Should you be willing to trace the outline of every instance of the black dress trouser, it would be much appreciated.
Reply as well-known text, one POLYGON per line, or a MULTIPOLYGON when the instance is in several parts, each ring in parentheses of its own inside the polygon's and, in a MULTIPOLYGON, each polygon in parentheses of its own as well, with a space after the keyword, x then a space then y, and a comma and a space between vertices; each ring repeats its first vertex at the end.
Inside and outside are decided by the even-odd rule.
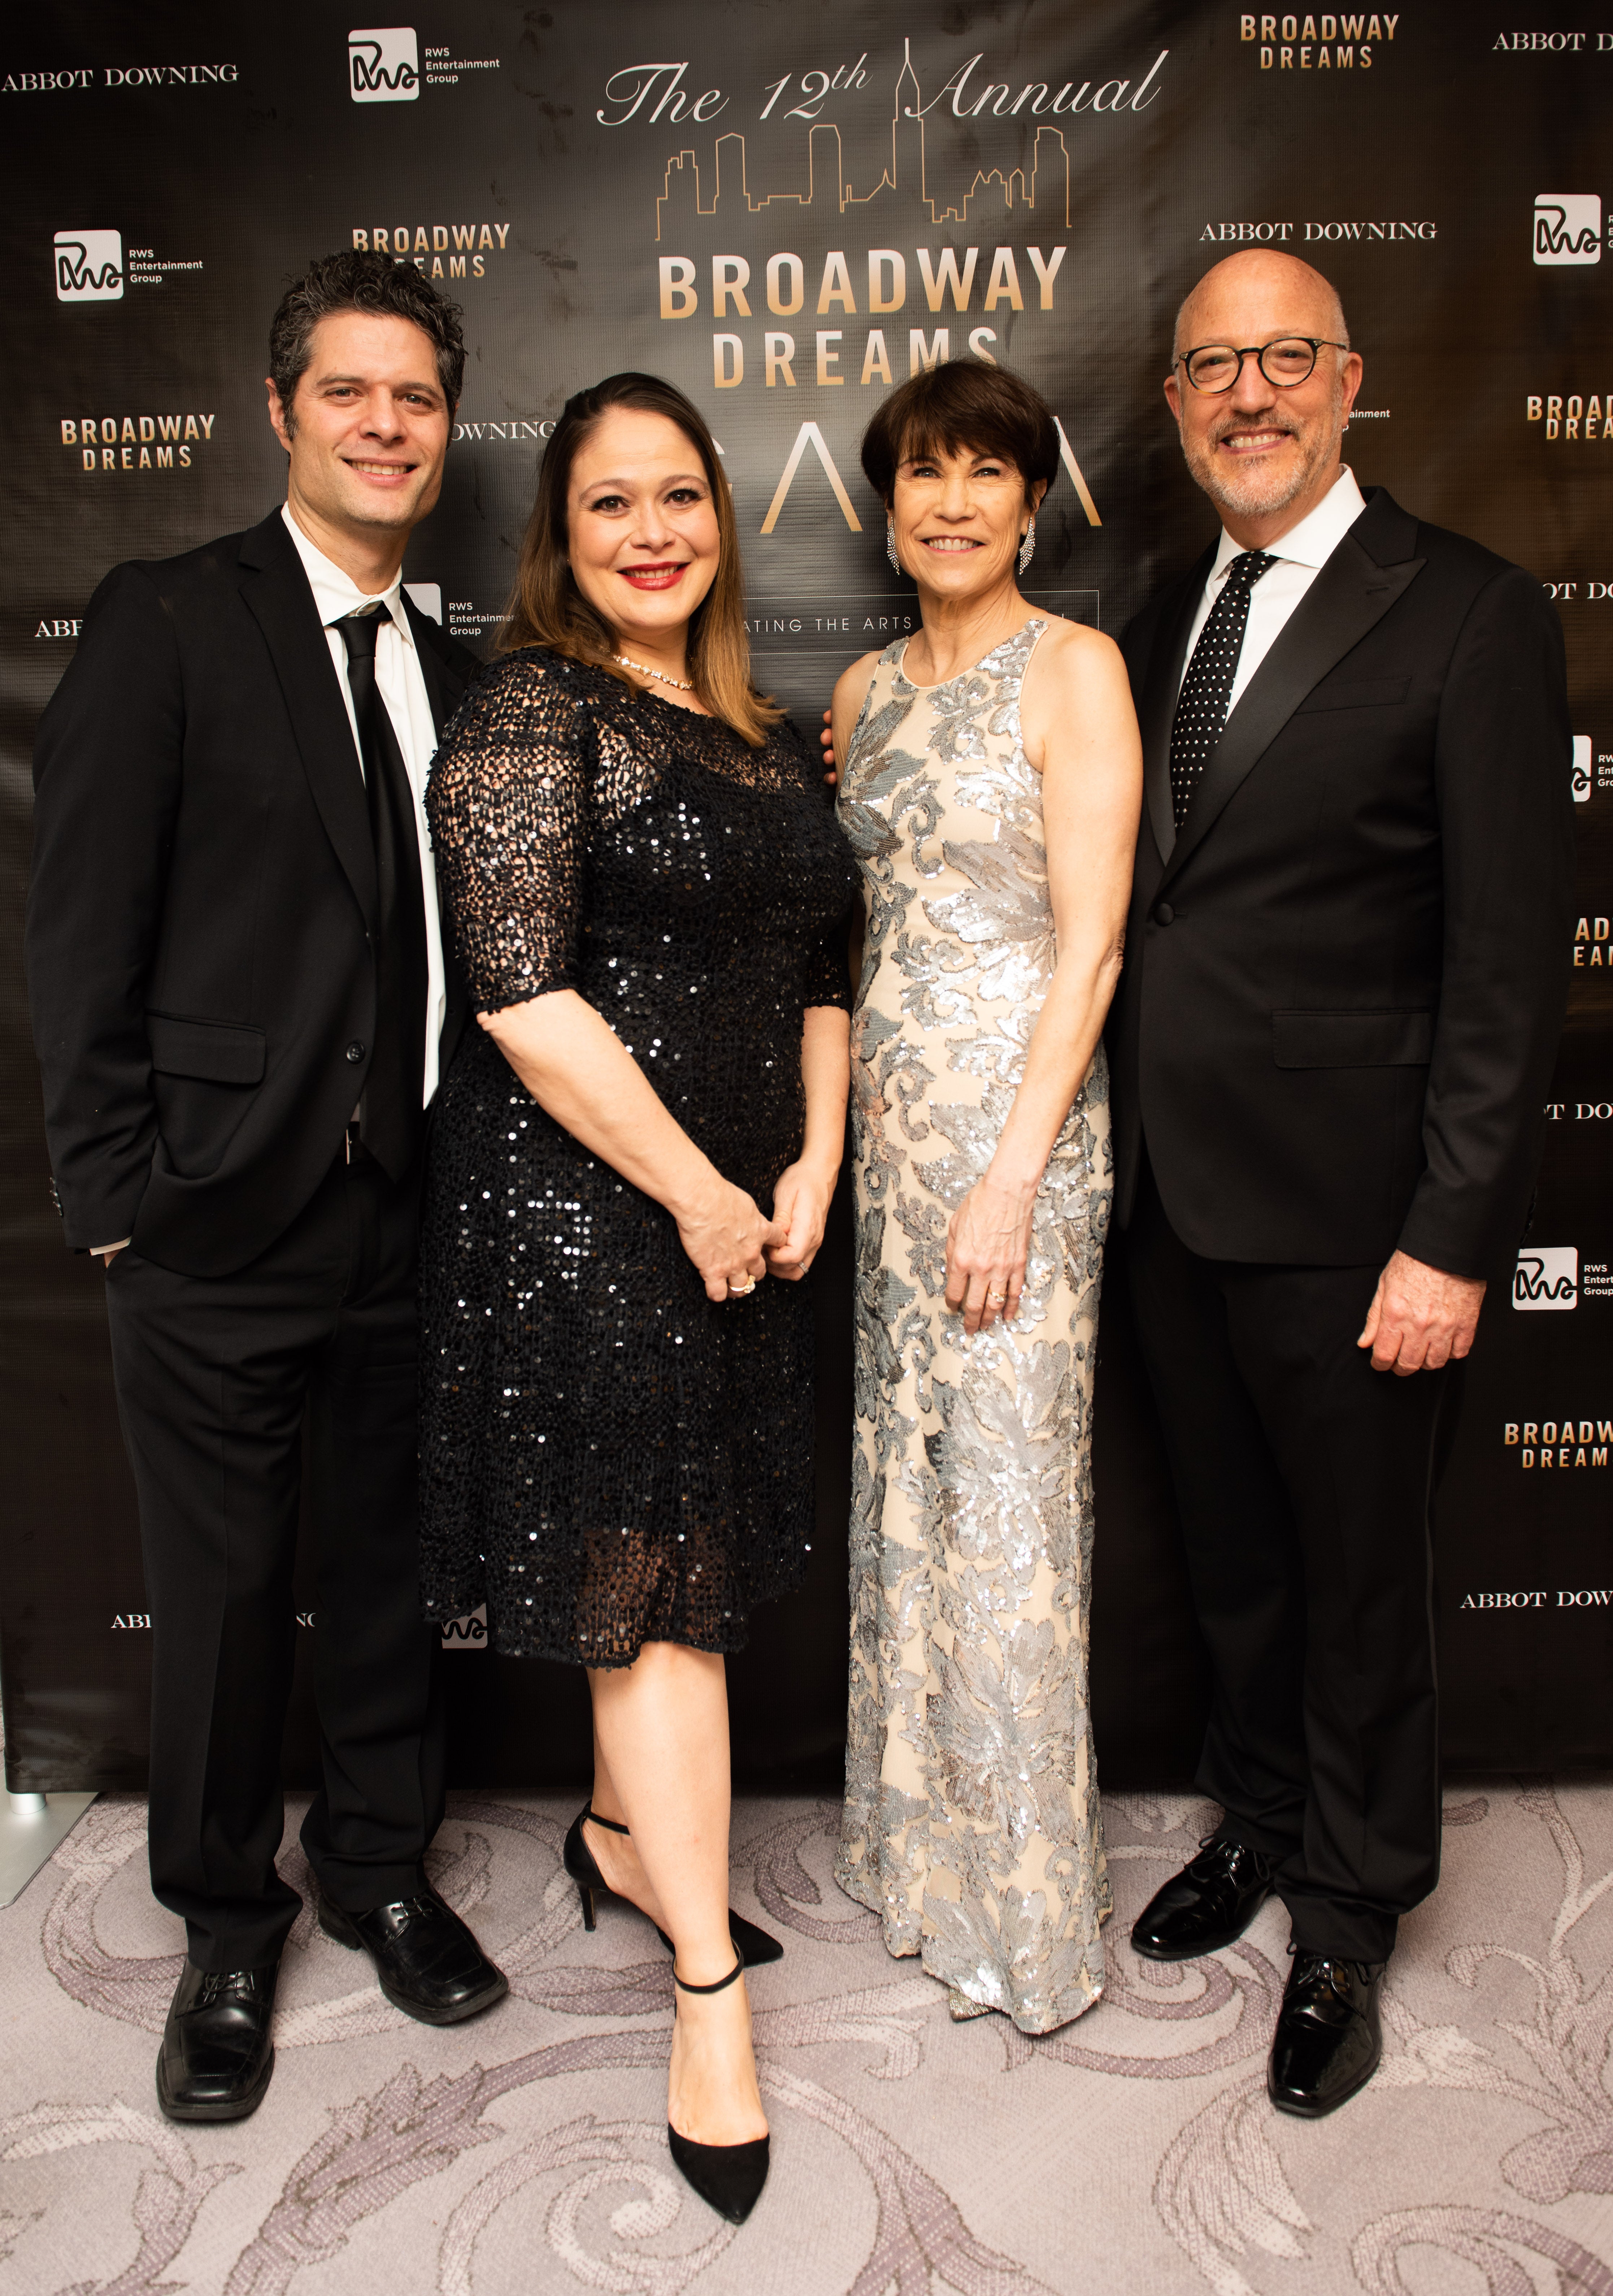
POLYGON ((1146 1165, 1128 1234, 1130 1276, 1140 1342, 1156 1398, 1183 1527, 1195 1611, 1213 1661, 1213 1702, 1197 1782, 1226 1812, 1219 1833, 1271 1856, 1299 1948, 1341 1957, 1380 1962, 1394 1947, 1397 1918, 1433 1890, 1439 1872, 1440 1827, 1429 1514, 1442 1418, 1453 1400, 1455 1369, 1403 1377, 1376 1371, 1356 1344, 1381 1267, 1310 1267, 1213 1261, 1193 1254, 1175 1234, 1146 1165))
POLYGON ((443 1807, 443 1724, 432 1636, 422 1620, 418 1592, 416 1279, 419 1177, 397 1185, 369 1160, 336 1164, 293 1225, 248 1268, 221 1278, 177 1275, 127 1249, 108 1271, 108 1304, 119 1410, 137 1490, 154 1646, 149 1838, 152 1886, 160 1902, 186 1921, 190 1957, 205 1971, 259 1967, 276 1960, 301 1902, 274 1867, 284 1824, 279 1766, 296 1637, 292 1579, 306 1443, 309 1518, 316 1544, 315 1667, 323 1781, 302 1826, 302 1844, 322 1888, 339 1906, 358 1912, 416 1892, 443 1807))

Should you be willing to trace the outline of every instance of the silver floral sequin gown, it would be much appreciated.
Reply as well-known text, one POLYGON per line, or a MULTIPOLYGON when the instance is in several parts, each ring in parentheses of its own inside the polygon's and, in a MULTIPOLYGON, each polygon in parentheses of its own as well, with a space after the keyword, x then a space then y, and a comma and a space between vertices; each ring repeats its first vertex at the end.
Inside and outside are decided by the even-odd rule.
POLYGON ((1019 723, 1021 681, 1044 621, 1033 619, 970 670, 936 688, 917 688, 902 675, 902 643, 882 654, 846 758, 839 811, 864 877, 866 950, 852 1031, 857 1253, 856 1416, 851 1526, 851 1642, 847 1795, 837 1877, 847 1892, 879 1913, 890 1952, 914 1955, 949 1987, 954 2016, 1001 2009, 1029 2033, 1048 2032, 1090 2007, 1103 1986, 1100 1923, 1110 1908, 1093 1761, 1086 1684, 1092 1541, 1091 1402, 1102 1250, 1111 1193, 1106 1071, 1101 1047, 1053 1149, 1036 1199, 1026 1284, 1015 1323, 970 1337, 944 1302, 947 1218, 987 1166, 1012 1101, 1055 961, 1038 774, 1026 761, 1019 723))

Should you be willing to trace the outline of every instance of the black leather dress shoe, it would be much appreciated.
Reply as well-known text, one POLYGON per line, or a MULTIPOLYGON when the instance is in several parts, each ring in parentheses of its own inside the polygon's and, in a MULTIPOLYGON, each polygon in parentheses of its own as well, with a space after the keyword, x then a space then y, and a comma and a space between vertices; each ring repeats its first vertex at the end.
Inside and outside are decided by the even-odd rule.
POLYGON ((1354 2095, 1369 2081, 1382 2056, 1378 1990, 1386 1964, 1337 1959, 1297 1949, 1275 2032, 1268 2069, 1268 2095, 1278 2110, 1298 2117, 1322 2118, 1354 2095))
POLYGON ((410 2016, 432 2025, 448 2025, 473 2017, 507 1995, 508 1980, 482 1953, 471 1931, 433 1890, 359 1914, 348 1914, 321 1895, 318 1917, 321 1929, 339 1944, 369 1952, 385 1998, 410 2016))
POLYGON ((1226 1946, 1241 1936, 1268 1896, 1273 1883, 1273 1866, 1260 1852, 1233 1842, 1212 1841, 1175 1877, 1157 1892, 1134 1925, 1130 1939, 1139 1956, 1159 1962, 1182 1962, 1226 1946))
POLYGON ((277 1964, 250 1971, 218 1973, 200 1971, 187 1958, 166 2022, 155 2075, 159 2103, 168 2118, 184 2121, 225 2121, 246 2118, 260 2104, 273 2075, 274 2053, 269 2035, 277 1980, 277 1964))

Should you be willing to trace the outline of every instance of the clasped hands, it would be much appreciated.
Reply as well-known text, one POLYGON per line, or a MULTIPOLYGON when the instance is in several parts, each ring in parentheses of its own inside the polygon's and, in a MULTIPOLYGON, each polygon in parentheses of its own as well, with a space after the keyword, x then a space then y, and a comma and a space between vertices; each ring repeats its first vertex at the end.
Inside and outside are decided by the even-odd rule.
POLYGON ((744 1297, 765 1274, 787 1282, 799 1282, 810 1267, 822 1243, 836 1176, 800 1161, 786 1168, 775 1185, 772 1218, 764 1215, 748 1193, 714 1174, 696 1203, 676 1218, 683 1247, 700 1273, 708 1299, 716 1303, 744 1297))

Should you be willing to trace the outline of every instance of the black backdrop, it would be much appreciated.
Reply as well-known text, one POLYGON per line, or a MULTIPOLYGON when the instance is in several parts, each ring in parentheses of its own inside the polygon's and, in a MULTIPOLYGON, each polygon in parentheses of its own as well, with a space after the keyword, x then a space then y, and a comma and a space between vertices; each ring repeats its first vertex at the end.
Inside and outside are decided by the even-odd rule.
MULTIPOLYGON (((4 791, 0 1083, 5 1527, 0 1597, 8 1782, 20 1791, 140 1784, 150 1626, 111 1384, 98 1268, 61 1249, 20 976, 33 721, 70 657, 87 595, 112 562, 168 554, 255 521, 280 496, 283 463, 262 413, 266 317, 309 254, 356 242, 418 262, 463 302, 471 356, 442 506, 412 542, 407 574, 457 634, 484 644, 496 623, 546 426, 572 388, 626 365, 668 373, 709 413, 736 492, 761 677, 814 724, 839 665, 907 615, 855 448, 880 390, 921 358, 993 356, 1026 372, 1059 412, 1069 453, 1042 516, 1032 595, 1112 632, 1208 535, 1159 395, 1175 305, 1200 270, 1234 245, 1274 244, 1316 259, 1341 285, 1367 374, 1347 452, 1361 479, 1532 567, 1559 603, 1569 645, 1583 921, 1535 1220, 1512 1295, 1489 1302, 1438 1519, 1446 1758, 1454 1766, 1613 1760, 1613 1583, 1607 1535, 1613 1412, 1613 1227, 1606 1177, 1613 1119, 1613 564, 1603 509, 1613 489, 1612 33, 1558 5, 1541 31, 1448 0, 1313 14, 1142 0, 958 0, 905 17, 864 0, 708 0, 466 5, 410 0, 415 24, 355 30, 327 0, 284 0, 274 10, 70 6, 9 20, 0 74, 7 324, 0 651, 4 791)), ((1190 1767, 1203 1687, 1154 1431, 1127 1327, 1116 1248, 1103 1309, 1097 1421, 1099 1529, 1093 1677, 1100 1765, 1110 1783, 1167 1784, 1190 1767)), ((767 1613, 733 1675, 741 1773, 827 1783, 839 1762, 844 1644, 849 1282, 845 1205, 816 1280, 822 1343, 819 1570, 800 1599, 767 1613)), ((491 1657, 470 1625, 449 1663, 459 1779, 518 1784, 578 1774, 586 1759, 581 1677, 491 1657)), ((314 1746, 305 1687, 289 1734, 288 1775, 307 1775, 314 1746)))

